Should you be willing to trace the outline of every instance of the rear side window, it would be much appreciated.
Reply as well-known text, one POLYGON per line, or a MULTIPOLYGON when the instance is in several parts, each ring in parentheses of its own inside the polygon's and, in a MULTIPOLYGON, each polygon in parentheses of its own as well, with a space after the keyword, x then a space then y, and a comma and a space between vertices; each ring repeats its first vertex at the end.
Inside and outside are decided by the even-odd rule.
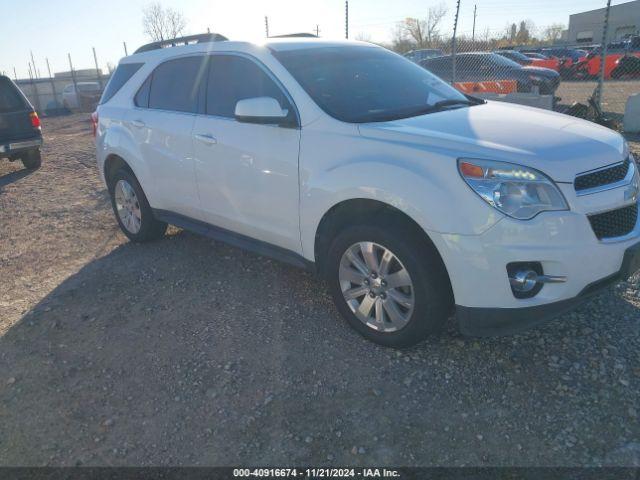
POLYGON ((127 64, 120 64, 116 69, 108 83, 104 91, 99 104, 105 103, 111 99, 133 75, 142 67, 143 63, 131 63, 127 64))
MULTIPOLYGON (((150 86, 148 108, 183 112, 197 113, 199 80, 205 75, 206 56, 196 56, 177 59, 165 62, 157 67, 153 74, 150 86)), ((141 97, 140 101, 145 100, 141 97)))
POLYGON ((152 75, 150 75, 145 81, 137 93, 134 99, 134 104, 139 107, 148 108, 149 104, 149 98, 150 90, 152 75))
POLYGON ((25 109, 26 105, 16 86, 8 78, 0 78, 0 113, 6 113, 25 109))
POLYGON ((249 98, 260 97, 271 97, 277 99, 283 109, 288 109, 293 114, 291 106, 283 92, 278 86, 260 67, 250 60, 239 56, 221 55, 211 57, 209 79, 207 89, 206 114, 234 118, 236 105, 238 101, 249 98))

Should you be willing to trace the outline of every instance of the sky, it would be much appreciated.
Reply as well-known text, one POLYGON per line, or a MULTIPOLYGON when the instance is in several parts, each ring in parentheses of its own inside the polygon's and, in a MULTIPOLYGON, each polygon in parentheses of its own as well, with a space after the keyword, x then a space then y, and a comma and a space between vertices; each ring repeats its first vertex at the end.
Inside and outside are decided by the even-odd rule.
MULTIPOLYGON (((50 61, 52 72, 69 71, 68 53, 72 58, 75 69, 94 68, 92 46, 96 49, 100 68, 106 71, 107 63, 115 65, 124 54, 123 41, 127 44, 129 53, 148 41, 143 32, 142 10, 151 0, 0 0, 0 17, 4 21, 0 33, 0 70, 13 78, 15 69, 19 78, 28 78, 28 64, 32 51, 40 76, 47 76, 46 58, 50 61)), ((265 35, 264 17, 269 16, 270 33, 274 35, 295 32, 312 32, 319 25, 320 36, 331 38, 345 38, 345 0, 161 0, 160 4, 180 10, 187 19, 187 34, 204 33, 209 28, 234 40, 261 41, 265 35)), ((502 32, 508 24, 527 19, 542 27, 555 23, 567 24, 570 14, 604 7, 607 0, 461 0, 458 32, 470 35, 473 24, 473 9, 477 5, 476 32, 502 32)), ((362 34, 372 41, 383 42, 390 41, 395 24, 407 17, 425 17, 429 7, 443 3, 449 10, 442 27, 443 32, 450 32, 453 27, 456 0, 350 0, 350 39, 362 34)), ((613 5, 626 2, 613 0, 613 5)))

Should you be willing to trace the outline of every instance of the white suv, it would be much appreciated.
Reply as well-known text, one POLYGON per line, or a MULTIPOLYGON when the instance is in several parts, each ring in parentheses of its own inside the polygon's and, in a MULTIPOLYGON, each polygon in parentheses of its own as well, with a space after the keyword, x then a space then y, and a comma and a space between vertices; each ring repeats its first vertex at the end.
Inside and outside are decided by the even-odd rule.
POLYGON ((208 41, 206 37, 196 44, 166 48, 147 48, 120 61, 95 114, 98 168, 110 192, 116 217, 124 233, 134 242, 158 239, 170 223, 319 272, 326 281, 338 309, 351 326, 371 340, 389 346, 406 346, 439 329, 454 310, 463 333, 478 335, 512 332, 563 312, 603 286, 632 274, 640 265, 640 227, 637 210, 639 184, 636 164, 622 136, 598 125, 556 113, 504 103, 479 101, 465 96, 409 60, 372 44, 311 39, 279 39, 260 45, 242 42, 208 41))

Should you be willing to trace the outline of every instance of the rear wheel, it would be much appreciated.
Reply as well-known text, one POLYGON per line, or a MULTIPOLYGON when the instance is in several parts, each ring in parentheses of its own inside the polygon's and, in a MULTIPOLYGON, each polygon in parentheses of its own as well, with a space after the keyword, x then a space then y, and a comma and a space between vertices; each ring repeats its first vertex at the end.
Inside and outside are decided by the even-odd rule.
POLYGON ((109 190, 113 209, 119 225, 125 235, 131 240, 137 242, 145 242, 162 238, 167 228, 167 224, 156 219, 141 187, 134 175, 125 169, 119 169, 109 181, 109 190))
POLYGON ((30 150, 20 158, 25 168, 32 170, 38 169, 41 165, 41 154, 39 149, 35 150, 30 150))
POLYGON ((434 247, 420 238, 410 229, 403 229, 402 223, 391 226, 363 225, 348 227, 335 238, 327 253, 325 273, 333 299, 339 311, 352 327, 368 339, 385 346, 400 347, 409 346, 419 342, 432 333, 439 331, 451 312, 453 302, 447 273, 434 247))

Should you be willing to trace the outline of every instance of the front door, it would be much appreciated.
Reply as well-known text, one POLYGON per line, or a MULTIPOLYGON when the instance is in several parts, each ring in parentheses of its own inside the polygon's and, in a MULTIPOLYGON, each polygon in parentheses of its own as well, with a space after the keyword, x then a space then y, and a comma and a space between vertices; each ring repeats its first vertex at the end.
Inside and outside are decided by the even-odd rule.
POLYGON ((210 57, 206 96, 205 114, 196 118, 193 131, 193 138, 196 178, 202 211, 208 223, 300 253, 298 163, 300 130, 296 128, 238 122, 234 117, 236 103, 243 99, 258 97, 272 97, 279 101, 282 107, 295 116, 294 108, 283 89, 260 63, 248 57, 231 54, 218 54, 210 57))

